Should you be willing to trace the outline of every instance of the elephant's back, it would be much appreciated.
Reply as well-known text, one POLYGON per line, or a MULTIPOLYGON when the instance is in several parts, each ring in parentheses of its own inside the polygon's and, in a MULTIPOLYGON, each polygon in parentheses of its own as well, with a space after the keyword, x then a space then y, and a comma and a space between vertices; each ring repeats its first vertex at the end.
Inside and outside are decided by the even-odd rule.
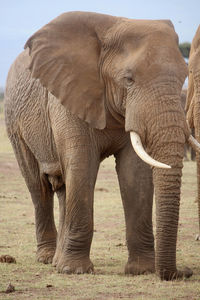
POLYGON ((49 122, 47 106, 48 104, 47 97, 48 93, 46 89, 40 84, 39 80, 32 78, 29 69, 29 55, 27 50, 24 50, 17 58, 11 67, 7 79, 5 97, 5 118, 8 135, 11 140, 16 133, 17 136, 21 136, 38 160, 45 161, 46 157, 54 161, 56 156, 54 148, 54 144, 51 127, 49 122), (41 150, 46 147, 46 152, 41 150))
POLYGON ((21 91, 25 86, 25 82, 29 81, 31 78, 30 73, 28 67, 30 62, 30 58, 27 50, 25 50, 21 53, 20 53, 11 66, 8 73, 6 84, 5 94, 5 98, 6 104, 10 99, 10 101, 16 99, 17 94, 21 93, 21 91))
POLYGON ((34 112, 41 109, 41 103, 46 91, 41 85, 39 81, 31 77, 31 74, 29 70, 29 66, 30 60, 29 55, 27 49, 19 55, 11 66, 7 77, 5 93, 5 118, 6 124, 9 129, 12 125, 17 129, 17 123, 19 123, 19 119, 27 118, 30 115, 34 114, 34 112), (41 98, 41 102, 39 101, 41 98))
POLYGON ((42 88, 39 82, 39 81, 31 77, 31 74, 29 70, 30 58, 27 50, 24 50, 16 59, 13 64, 12 64, 8 73, 6 84, 5 95, 5 102, 6 106, 10 104, 12 106, 15 102, 15 106, 18 101, 18 104, 26 105, 26 101, 31 97, 32 93, 42 88))

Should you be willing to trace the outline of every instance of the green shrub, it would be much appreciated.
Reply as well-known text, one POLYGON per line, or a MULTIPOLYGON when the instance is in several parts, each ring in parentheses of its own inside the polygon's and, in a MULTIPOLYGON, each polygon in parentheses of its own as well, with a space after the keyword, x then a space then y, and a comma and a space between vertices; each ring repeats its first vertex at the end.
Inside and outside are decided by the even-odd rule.
POLYGON ((179 44, 179 48, 184 58, 188 58, 189 56, 190 49, 191 45, 189 42, 187 42, 179 44))
POLYGON ((0 101, 3 101, 4 95, 4 93, 0 93, 0 101))

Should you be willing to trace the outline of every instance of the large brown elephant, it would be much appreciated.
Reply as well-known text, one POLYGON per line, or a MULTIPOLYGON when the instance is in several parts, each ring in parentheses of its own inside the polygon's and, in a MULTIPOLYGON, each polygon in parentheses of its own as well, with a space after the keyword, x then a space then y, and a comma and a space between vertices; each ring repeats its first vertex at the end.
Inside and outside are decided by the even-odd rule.
MULTIPOLYGON (((191 47, 189 58, 189 75, 188 88, 186 105, 187 117, 190 128, 195 130, 195 137, 199 143, 200 141, 200 26, 199 26, 194 37, 192 42, 191 47)), ((200 154, 196 152, 197 170, 197 186, 198 184, 197 193, 198 210, 199 220, 199 233, 196 237, 197 240, 200 240, 200 154)))
POLYGON ((35 33, 26 43, 24 52, 20 54, 10 69, 7 81, 5 107, 7 130, 21 170, 31 195, 35 208, 37 247, 37 260, 44 263, 52 263, 62 273, 88 273, 93 271, 93 265, 90 259, 90 249, 93 233, 93 197, 95 183, 100 162, 109 155, 114 155, 124 209, 126 225, 126 236, 129 256, 125 269, 127 274, 141 274, 147 271, 156 271, 160 278, 168 280, 185 276, 188 277, 193 273, 189 270, 178 271, 176 267, 176 247, 182 167, 185 141, 190 137, 180 99, 181 89, 187 74, 187 67, 178 48, 178 38, 170 21, 136 20, 86 12, 69 12, 61 15, 35 33), (157 231, 156 236, 156 252, 154 248, 154 239, 152 229, 152 212, 153 186, 155 190, 157 231), (55 191, 58 195, 60 211, 58 234, 54 223, 53 208, 53 197, 55 191), (136 152, 148 163, 153 166, 152 169, 137 156, 136 152), (136 150, 132 148, 131 141, 136 150))

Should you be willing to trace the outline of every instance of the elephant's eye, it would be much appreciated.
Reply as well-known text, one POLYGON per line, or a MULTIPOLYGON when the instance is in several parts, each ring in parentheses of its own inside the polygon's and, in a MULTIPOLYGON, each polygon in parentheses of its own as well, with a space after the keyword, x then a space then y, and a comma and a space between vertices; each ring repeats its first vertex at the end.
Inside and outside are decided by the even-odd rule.
POLYGON ((134 79, 130 76, 125 76, 127 77, 124 77, 126 85, 129 86, 130 86, 134 83, 134 79))

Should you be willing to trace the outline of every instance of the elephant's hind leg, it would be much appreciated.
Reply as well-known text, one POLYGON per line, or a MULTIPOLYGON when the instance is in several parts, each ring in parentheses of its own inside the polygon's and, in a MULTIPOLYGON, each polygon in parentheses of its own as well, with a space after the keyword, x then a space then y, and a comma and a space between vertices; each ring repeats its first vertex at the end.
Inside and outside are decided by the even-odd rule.
POLYGON ((45 175, 41 176, 39 170, 38 163, 27 145, 21 136, 14 134, 11 139, 12 144, 23 176, 24 176, 26 184, 29 190, 34 205, 35 211, 36 236, 37 242, 37 261, 44 263, 51 263, 55 252, 56 246, 56 239, 57 233, 54 221, 53 208, 53 192, 49 183, 45 175))
POLYGON ((128 274, 139 275, 148 272, 155 272, 155 264, 154 241, 152 223, 152 213, 153 189, 151 169, 138 157, 129 142, 129 144, 116 155, 116 166, 124 208, 126 225, 126 235, 129 258, 125 268, 125 273, 128 274))

